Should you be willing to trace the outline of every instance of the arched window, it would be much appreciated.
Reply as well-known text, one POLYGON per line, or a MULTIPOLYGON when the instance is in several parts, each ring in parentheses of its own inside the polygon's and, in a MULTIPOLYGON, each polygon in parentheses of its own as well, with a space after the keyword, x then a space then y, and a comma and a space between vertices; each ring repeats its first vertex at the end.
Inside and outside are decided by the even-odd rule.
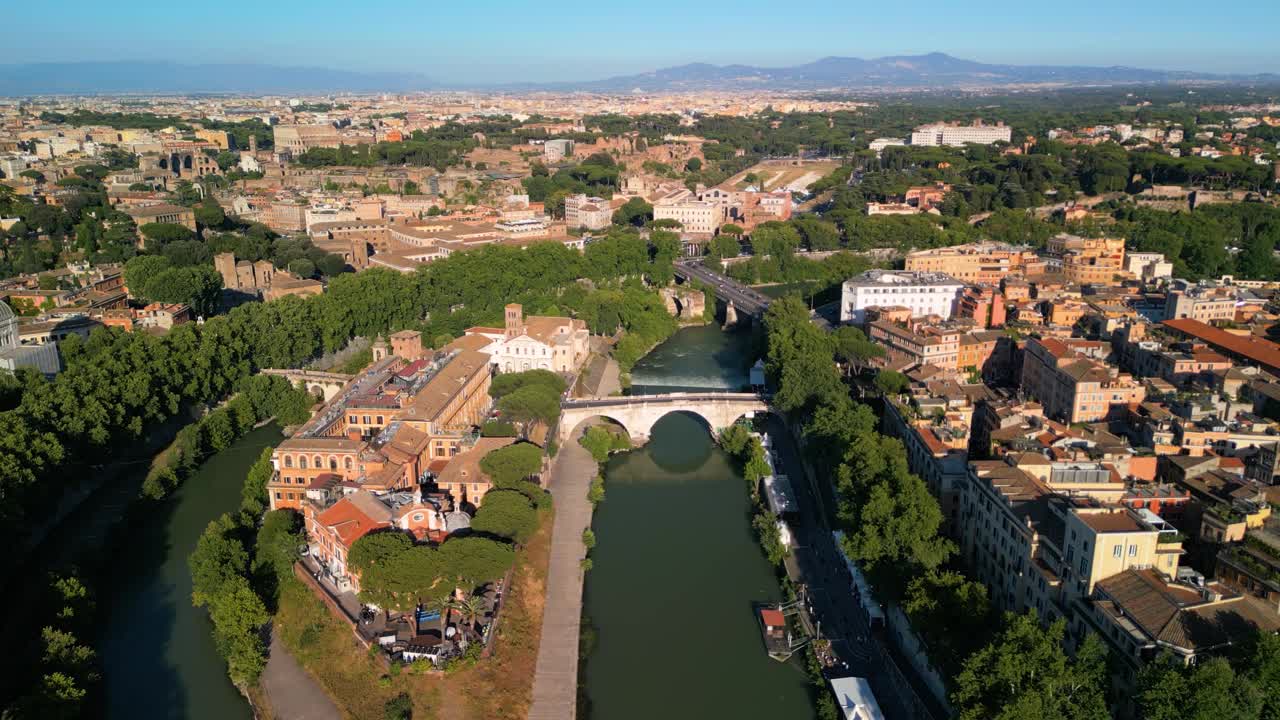
POLYGON ((335 456, 329 456, 329 468, 333 470, 338 469, 338 465, 337 460, 335 456))
POLYGON ((299 456, 299 468, 304 469, 308 469, 308 462, 307 458, 304 454, 303 456, 299 456))
POLYGON ((317 469, 323 468, 323 461, 321 457, 317 455, 313 457, 313 467, 317 469))
POLYGON ((287 454, 284 458, 284 466, 287 468, 293 468, 294 465, 293 460, 293 456, 287 454))
POLYGON ((346 470, 351 470, 353 467, 353 463, 352 458, 348 456, 344 460, 344 466, 346 470))

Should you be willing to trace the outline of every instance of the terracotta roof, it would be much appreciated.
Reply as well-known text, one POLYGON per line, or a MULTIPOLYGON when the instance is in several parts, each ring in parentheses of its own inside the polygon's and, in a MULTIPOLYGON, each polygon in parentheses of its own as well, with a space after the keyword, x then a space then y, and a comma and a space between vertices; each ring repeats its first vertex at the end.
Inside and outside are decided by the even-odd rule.
POLYGON ((475 351, 463 350, 456 355, 430 379, 414 399, 412 403, 401 416, 403 419, 434 422, 438 420, 438 416, 465 385, 470 378, 479 373, 489 371, 489 356, 475 351))
POLYGON ((762 609, 759 613, 764 624, 769 627, 785 627, 785 617, 783 613, 775 609, 762 609))
POLYGON ((333 529, 341 543, 348 548, 359 538, 376 529, 390 526, 392 516, 391 509, 370 493, 362 491, 343 498, 319 514, 316 519, 319 524, 333 529))
POLYGON ((326 451, 353 452, 362 449, 364 445, 363 441, 354 440, 344 437, 312 437, 308 438, 294 437, 282 441, 277 447, 277 451, 295 452, 304 451, 326 451))
POLYGON ((1202 340, 1220 350, 1238 355, 1253 361, 1269 370, 1280 370, 1280 345, 1252 336, 1243 336, 1232 334, 1196 320, 1182 318, 1163 321, 1165 326, 1189 336, 1202 340))
POLYGON ((1144 530, 1134 518, 1124 511, 1101 513, 1079 513, 1078 517, 1082 522, 1095 531, 1103 533, 1112 532, 1134 532, 1144 530))
POLYGON ((1069 348, 1062 342, 1054 338, 1041 338, 1037 340, 1050 354, 1057 358, 1062 358, 1070 353, 1069 348))
POLYGON ((445 351, 454 350, 468 350, 476 352, 481 352, 493 343, 492 339, 481 334, 467 334, 452 341, 441 349, 445 351))
POLYGON ((441 472, 437 473, 437 484, 466 482, 467 483, 483 482, 488 483, 489 479, 479 468, 479 464, 482 458, 490 452, 515 443, 515 438, 482 438, 478 439, 473 447, 455 456, 441 472))
POLYGON ((1259 631, 1273 632, 1280 628, 1280 617, 1273 608, 1250 596, 1236 596, 1217 601, 1206 601, 1198 590, 1171 584, 1152 569, 1136 570, 1130 569, 1099 582, 1098 587, 1114 601, 1117 608, 1153 641, 1193 650, 1209 649, 1242 639, 1259 631))

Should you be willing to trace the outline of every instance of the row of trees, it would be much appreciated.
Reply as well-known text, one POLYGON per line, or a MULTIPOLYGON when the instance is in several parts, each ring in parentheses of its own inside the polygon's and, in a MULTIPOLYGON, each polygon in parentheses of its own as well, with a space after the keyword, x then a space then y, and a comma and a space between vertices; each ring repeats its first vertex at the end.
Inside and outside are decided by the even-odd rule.
MULTIPOLYGON (((807 445, 822 474, 835 477, 837 524, 846 530, 845 552, 873 575, 880 589, 897 598, 930 649, 930 657, 951 681, 953 705, 961 718, 1018 720, 1048 717, 1108 719, 1109 664, 1106 647, 1092 633, 1084 637, 1070 655, 1064 649, 1065 621, 1042 624, 1034 612, 1006 615, 998 623, 985 587, 944 565, 955 548, 937 534, 942 514, 922 482, 908 471, 901 443, 875 432, 876 419, 866 406, 853 404, 837 377, 835 358, 852 363, 853 356, 873 353, 865 338, 826 336, 811 324, 803 307, 792 297, 773 302, 766 317, 768 349, 767 368, 776 386, 775 403, 802 422, 807 445), (993 635, 981 631, 990 627, 999 628, 993 635)), ((1141 672, 1133 704, 1140 719, 1157 720, 1179 717, 1280 718, 1280 706, 1267 699, 1280 694, 1280 640, 1267 634, 1228 658, 1210 660, 1189 668, 1163 659, 1150 664, 1141 672)), ((1129 698, 1111 698, 1111 706, 1129 702, 1129 698)))
MULTIPOLYGON (((218 652, 226 662, 231 679, 238 687, 247 688, 256 683, 266 663, 267 651, 262 630, 277 606, 282 585, 294 581, 292 574, 298 550, 305 540, 301 515, 289 508, 263 513, 268 503, 267 483, 273 472, 271 447, 266 447, 250 469, 241 490, 241 505, 237 512, 224 514, 209 524, 188 559, 193 586, 192 601, 195 606, 208 608, 218 652)), ((285 394, 264 384, 257 389, 248 389, 236 398, 250 397, 252 403, 266 405, 285 394)))
MULTIPOLYGON (((138 112, 103 112, 84 109, 76 109, 70 113, 42 112, 40 118, 46 122, 79 126, 107 126, 117 129, 136 129, 159 130, 172 127, 180 131, 194 131, 193 123, 178 117, 138 112)), ((270 149, 273 144, 273 133, 271 127, 258 118, 235 122, 206 119, 195 121, 204 129, 225 130, 232 139, 234 148, 245 149, 249 148, 249 136, 256 136, 259 149, 270 149)))
POLYGON ((837 522, 847 529, 845 550, 853 560, 900 589, 914 576, 936 568, 954 552, 952 544, 938 535, 943 514, 921 479, 910 473, 902 442, 877 433, 877 418, 867 406, 853 402, 837 370, 833 337, 811 324, 807 307, 792 295, 773 302, 766 316, 767 344, 766 369, 776 390, 773 403, 804 425, 804 435, 823 474, 835 478, 837 522))
MULTIPOLYGON (((236 395, 225 405, 216 409, 179 431, 169 451, 154 463, 143 483, 141 491, 144 496, 153 499, 160 499, 177 487, 208 457, 224 450, 260 422, 273 417, 285 425, 301 423, 307 419, 315 399, 305 388, 291 386, 287 380, 278 376, 255 375, 239 383, 236 395)), ((246 509, 259 514, 265 505, 265 480, 263 480, 260 500, 246 509)))
POLYGON ((671 272, 668 261, 650 256, 648 244, 634 233, 622 233, 593 243, 581 254, 558 243, 539 243, 524 249, 495 246, 452 256, 409 275, 377 270, 334 278, 324 295, 242 305, 224 316, 179 326, 163 337, 99 328, 87 341, 74 336, 59 344, 65 370, 52 380, 23 372, 20 389, 10 393, 17 405, 0 413, 0 517, 6 540, 14 542, 45 518, 69 484, 64 479, 87 474, 72 469, 99 462, 116 447, 129 447, 146 438, 153 427, 187 407, 224 398, 244 378, 264 367, 297 367, 317 356, 343 348, 354 335, 369 337, 415 326, 427 336, 447 340, 470 326, 499 323, 506 302, 523 302, 528 311, 546 314, 579 313, 597 333, 625 329, 635 337, 619 345, 634 356, 675 328, 658 296, 643 289, 641 277, 671 272), (582 276, 609 287, 593 290, 576 282, 582 276), (632 278, 618 285, 618 277, 632 278))
POLYGON ((754 510, 751 524, 766 557, 775 568, 781 568, 787 553, 786 547, 782 542, 778 526, 778 518, 763 501, 760 488, 762 479, 770 474, 770 467, 766 458, 766 451, 759 437, 752 434, 747 423, 736 423, 719 431, 717 439, 722 448, 738 465, 747 483, 754 510))
MULTIPOLYGON (((42 624, 31 665, 23 669, 31 678, 14 703, 0 714, 17 718, 33 717, 67 719, 82 717, 92 704, 91 699, 99 688, 101 675, 96 651, 85 641, 95 634, 96 605, 89 589, 72 571, 66 574, 51 575, 41 594, 38 616, 23 620, 42 624)), ((19 645, 18 653, 27 650, 19 645)))
POLYGON ((952 680, 954 704, 962 718, 1106 717, 1106 655, 1096 638, 1089 637, 1073 659, 1062 650, 1062 621, 1045 629, 1033 615, 1008 615, 993 640, 980 629, 992 626, 993 614, 985 587, 944 566, 956 551, 954 545, 939 534, 942 511, 922 480, 910 472, 902 442, 877 432, 878 419, 868 406, 853 402, 839 377, 836 360, 849 364, 865 363, 878 349, 850 330, 828 336, 811 323, 803 306, 792 297, 773 302, 766 316, 768 348, 767 369, 776 384, 775 403, 803 423, 805 442, 821 474, 835 478, 836 524, 845 530, 844 551, 873 577, 879 590, 899 600, 930 649, 930 659, 952 680))
POLYGON ((360 145, 341 145, 336 148, 312 148, 299 155, 295 161, 306 167, 352 166, 371 167, 378 165, 406 165, 418 167, 431 167, 442 173, 452 165, 461 164, 464 155, 479 144, 471 138, 454 140, 438 138, 430 131, 415 131, 409 140, 394 142, 382 142, 360 145))
MULTIPOLYGON (((1192 279, 1230 274, 1248 278, 1269 279, 1280 277, 1280 268, 1272 255, 1280 244, 1280 209, 1261 203, 1208 204, 1197 209, 1175 212, 1139 207, 1123 202, 1100 206, 1113 212, 1105 223, 1067 223, 1054 219, 1039 219, 1023 209, 998 209, 975 226, 956 217, 927 215, 901 216, 866 216, 860 201, 852 202, 846 194, 837 194, 822 220, 810 217, 760 224, 751 235, 752 260, 731 266, 728 274, 746 283, 789 282, 810 278, 814 270, 790 255, 799 249, 814 250, 890 248, 905 251, 992 240, 996 242, 1041 247, 1056 233, 1068 232, 1089 236, 1105 235, 1125 238, 1130 250, 1163 252, 1175 265, 1175 275, 1192 279)), ((709 256, 715 260, 739 255, 741 229, 727 225, 709 245, 709 256)))

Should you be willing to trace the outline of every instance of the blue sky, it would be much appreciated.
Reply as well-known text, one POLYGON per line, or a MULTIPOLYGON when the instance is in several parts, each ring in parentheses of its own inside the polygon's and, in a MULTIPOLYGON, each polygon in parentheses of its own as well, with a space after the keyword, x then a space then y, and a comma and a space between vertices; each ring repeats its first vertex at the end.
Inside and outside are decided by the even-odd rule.
POLYGON ((97 60, 169 60, 187 62, 256 62, 372 70, 413 70, 448 82, 491 82, 595 79, 691 62, 790 65, 830 55, 869 57, 937 51, 984 62, 1114 65, 1221 72, 1280 72, 1280 45, 1274 38, 1280 23, 1280 1, 1258 0, 1231 3, 1229 16, 1215 16, 1215 6, 1183 0, 1060 3, 953 0, 872 3, 859 0, 812 0, 808 2, 688 0, 518 2, 511 0, 224 0, 202 3, 149 0, 9 0, 2 13, 11 29, 0 49, 0 63, 97 60))

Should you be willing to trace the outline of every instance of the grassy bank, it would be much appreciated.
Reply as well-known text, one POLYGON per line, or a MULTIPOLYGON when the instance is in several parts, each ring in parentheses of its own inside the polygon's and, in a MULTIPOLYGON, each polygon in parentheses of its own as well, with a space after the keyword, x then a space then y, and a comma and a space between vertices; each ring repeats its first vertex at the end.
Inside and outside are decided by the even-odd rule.
POLYGON ((543 509, 539 528, 529 543, 519 550, 511 587, 506 594, 492 655, 470 666, 444 673, 421 674, 410 667, 391 673, 357 641, 347 623, 337 620, 308 588, 292 578, 282 586, 275 626, 281 640, 304 668, 313 675, 347 718, 378 720, 384 719, 386 704, 404 692, 412 699, 414 720, 522 720, 529 708, 540 634, 554 513, 543 509))

